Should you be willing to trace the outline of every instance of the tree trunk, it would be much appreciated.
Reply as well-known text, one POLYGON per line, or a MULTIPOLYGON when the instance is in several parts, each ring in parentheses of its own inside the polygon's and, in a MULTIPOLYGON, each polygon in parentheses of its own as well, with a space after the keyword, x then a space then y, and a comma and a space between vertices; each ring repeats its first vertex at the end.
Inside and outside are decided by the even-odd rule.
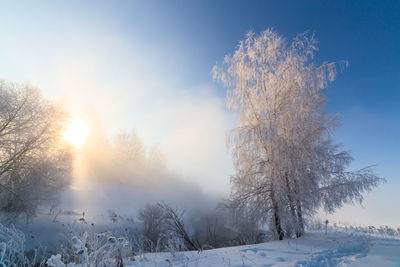
POLYGON ((296 232, 296 236, 297 238, 303 235, 304 233, 304 223, 302 213, 301 205, 299 200, 297 200, 297 214, 298 224, 298 228, 296 232))
MULTIPOLYGON (((294 230, 296 235, 296 237, 298 237, 299 231, 299 224, 298 211, 296 216, 296 211, 295 204, 292 197, 292 190, 290 186, 288 174, 286 171, 284 177, 286 183, 288 200, 291 213, 293 220, 295 224, 294 230)), ((293 228, 289 230, 293 231, 292 230, 293 228)), ((291 235, 290 233, 289 235, 291 235)))
POLYGON ((277 235, 278 239, 281 240, 284 238, 284 232, 281 226, 281 222, 277 203, 275 199, 274 192, 274 188, 271 193, 271 197, 272 201, 274 216, 273 221, 277 235))
POLYGON ((280 218, 276 210, 274 213, 274 221, 277 234, 279 240, 283 240, 284 236, 284 232, 281 226, 280 218))
MULTIPOLYGON (((297 238, 303 235, 305 231, 304 228, 304 220, 302 215, 302 211, 301 204, 298 198, 296 201, 297 216, 298 224, 298 228, 296 232, 296 236, 297 238)), ((295 178, 294 183, 295 188, 295 192, 296 196, 298 192, 297 187, 298 189, 297 183, 295 178)))

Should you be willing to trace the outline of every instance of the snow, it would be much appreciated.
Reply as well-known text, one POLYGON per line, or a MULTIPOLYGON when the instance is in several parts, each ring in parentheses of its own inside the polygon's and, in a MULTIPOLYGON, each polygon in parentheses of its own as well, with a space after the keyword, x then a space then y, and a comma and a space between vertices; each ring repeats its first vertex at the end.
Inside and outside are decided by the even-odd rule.
POLYGON ((373 244, 372 248, 366 256, 352 263, 350 266, 400 266, 400 241, 395 239, 389 240, 391 239, 376 239, 373 244))
POLYGON ((130 267, 139 266, 253 266, 342 266, 400 266, 400 239, 371 235, 348 231, 346 232, 333 230, 326 235, 323 231, 314 231, 307 233, 301 238, 250 245, 207 250, 199 253, 194 251, 182 252, 176 252, 174 256, 170 253, 150 253, 136 256, 135 261, 130 262, 126 265, 130 267))

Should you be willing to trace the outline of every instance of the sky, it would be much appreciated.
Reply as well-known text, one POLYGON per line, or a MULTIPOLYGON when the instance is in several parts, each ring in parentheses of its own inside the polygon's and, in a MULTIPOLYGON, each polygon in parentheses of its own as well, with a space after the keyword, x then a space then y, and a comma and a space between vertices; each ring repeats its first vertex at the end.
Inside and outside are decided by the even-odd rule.
POLYGON ((347 206, 328 218, 358 223, 399 225, 400 214, 396 212, 400 197, 397 192, 400 187, 400 141, 400 66, 400 3, 396 1, 219 1, 0 1, 0 79, 16 82, 26 82, 41 89, 45 98, 58 102, 75 117, 99 122, 106 135, 111 136, 121 131, 135 130, 147 146, 159 146, 166 155, 169 168, 185 180, 195 183, 207 193, 227 195, 229 191, 229 176, 234 172, 231 159, 225 145, 225 133, 236 125, 235 117, 226 109, 224 88, 212 80, 210 72, 213 65, 222 61, 225 55, 232 53, 248 31, 259 32, 271 27, 290 41, 297 34, 310 29, 319 41, 319 51, 315 58, 316 62, 347 60, 349 65, 326 90, 327 111, 341 115, 341 126, 334 135, 335 141, 342 143, 345 150, 350 150, 355 159, 351 167, 355 169, 374 164, 378 175, 386 178, 387 182, 366 196, 363 206, 347 206))

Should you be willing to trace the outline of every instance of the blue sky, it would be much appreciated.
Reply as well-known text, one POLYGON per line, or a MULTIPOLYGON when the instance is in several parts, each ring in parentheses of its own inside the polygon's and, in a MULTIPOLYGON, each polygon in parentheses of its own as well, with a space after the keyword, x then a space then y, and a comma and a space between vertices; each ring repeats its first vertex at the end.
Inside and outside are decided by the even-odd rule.
POLYGON ((236 124, 224 105, 225 91, 211 79, 210 69, 227 54, 232 53, 239 42, 250 29, 256 32, 272 27, 289 40, 299 33, 310 30, 317 36, 320 50, 315 58, 317 62, 347 60, 349 66, 326 91, 328 111, 341 114, 342 124, 334 138, 343 144, 344 149, 351 150, 355 160, 352 168, 375 164, 378 173, 389 181, 367 196, 364 208, 347 207, 334 216, 350 220, 355 213, 361 222, 398 224, 400 216, 395 214, 400 198, 397 193, 400 186, 400 140, 400 3, 396 1, 103 1, 31 1, 23 2, 1 1, 0 6, 0 78, 13 81, 28 82, 43 89, 45 97, 62 101, 76 117, 87 115, 94 112, 102 118, 104 126, 111 133, 124 129, 135 128, 147 143, 160 145, 167 153, 172 167, 189 179, 199 180, 203 187, 210 190, 215 187, 228 189, 228 176, 233 171, 224 144, 224 133, 236 124), (181 144, 183 139, 187 141, 186 145, 181 144), (88 110, 89 105, 94 111, 88 110))

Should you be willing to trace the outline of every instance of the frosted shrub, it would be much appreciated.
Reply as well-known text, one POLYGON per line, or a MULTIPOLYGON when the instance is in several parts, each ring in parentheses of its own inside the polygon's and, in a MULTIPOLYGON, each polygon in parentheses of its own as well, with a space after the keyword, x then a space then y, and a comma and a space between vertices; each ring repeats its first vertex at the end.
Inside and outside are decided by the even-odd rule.
MULTIPOLYGON (((131 248, 128 241, 123 237, 115 237, 111 232, 104 232, 92 235, 89 235, 88 232, 84 232, 77 235, 73 235, 71 239, 68 247, 63 248, 63 258, 67 261, 72 261, 83 266, 88 267, 119 266, 123 266, 123 258, 126 258, 131 251, 131 248)), ((61 258, 53 255, 46 263, 50 266, 59 266, 57 265, 61 260, 61 258)), ((72 264, 67 266, 73 266, 72 264)))
POLYGON ((10 227, 6 227, 0 224, 0 266, 23 266, 28 263, 27 259, 24 254, 25 248, 25 237, 23 233, 17 229, 13 225, 10 227))
POLYGON ((187 250, 187 247, 185 246, 185 242, 183 238, 174 232, 170 231, 172 232, 170 232, 166 234, 161 234, 160 238, 158 242, 158 247, 161 246, 163 247, 162 251, 167 251, 171 254, 173 258, 177 258, 182 255, 184 254, 179 252, 187 250))
POLYGON ((66 265, 62 262, 61 257, 61 255, 59 254, 55 255, 53 255, 48 259, 46 263, 48 266, 57 267, 63 267, 66 265))

